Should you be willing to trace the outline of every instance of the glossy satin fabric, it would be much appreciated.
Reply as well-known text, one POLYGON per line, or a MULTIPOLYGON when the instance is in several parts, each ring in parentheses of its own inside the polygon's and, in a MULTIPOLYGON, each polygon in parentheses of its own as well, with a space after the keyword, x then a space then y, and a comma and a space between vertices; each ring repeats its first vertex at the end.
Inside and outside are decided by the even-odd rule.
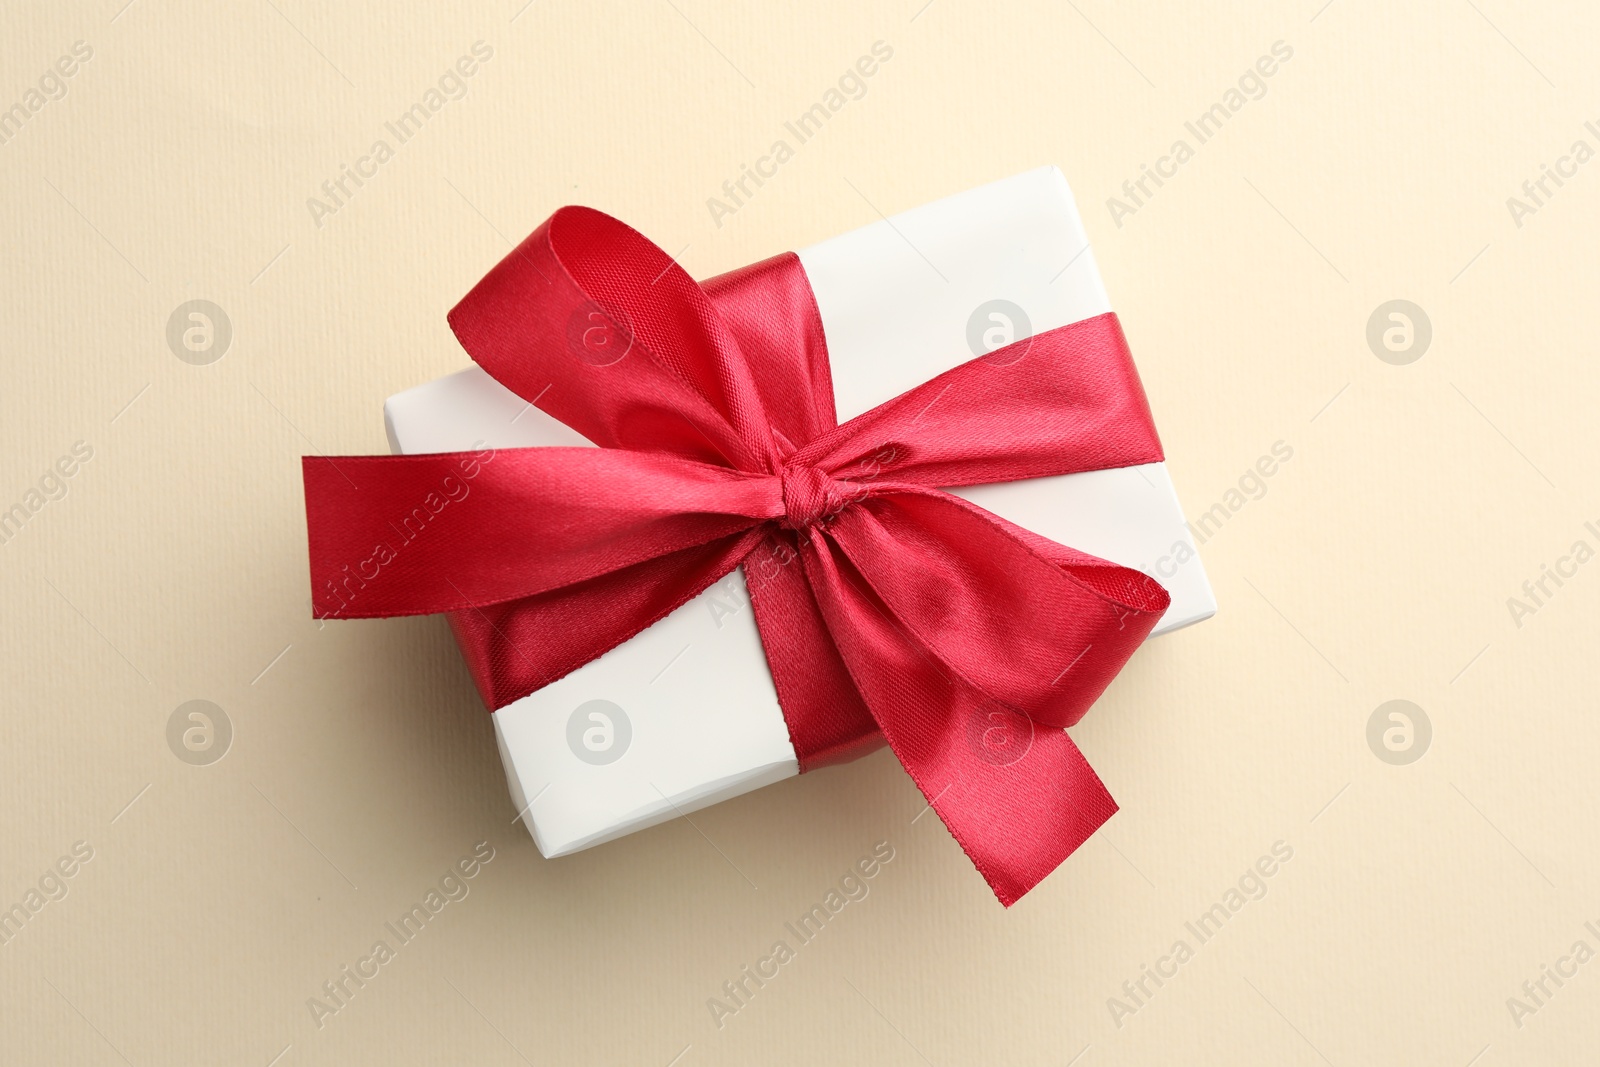
POLYGON ((1169 596, 1148 576, 1049 541, 940 489, 1158 462, 1161 446, 1116 317, 1108 314, 1044 333, 959 366, 851 421, 837 426, 823 326, 798 257, 789 253, 698 285, 646 237, 596 210, 563 207, 491 271, 448 316, 464 348, 496 380, 600 446, 455 454, 304 459, 314 611, 320 617, 364 617, 447 612, 486 704, 497 709, 566 674, 647 628, 744 562, 756 621, 802 771, 853 758, 886 742, 1003 903, 1008 906, 1057 866, 1117 808, 1064 729, 1081 717, 1159 620, 1169 596))

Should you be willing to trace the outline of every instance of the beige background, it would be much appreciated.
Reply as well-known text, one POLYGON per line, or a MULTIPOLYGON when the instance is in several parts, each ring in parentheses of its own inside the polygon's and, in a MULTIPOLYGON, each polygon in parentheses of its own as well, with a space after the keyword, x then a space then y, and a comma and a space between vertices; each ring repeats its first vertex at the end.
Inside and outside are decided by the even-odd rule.
POLYGON ((1518 228, 1505 202, 1600 118, 1596 8, 1509 0, 1167 4, 904 2, 750 5, 697 0, 320 5, 297 0, 100 0, 11 7, 0 19, 0 104, 10 105, 80 39, 94 55, 0 152, 5 359, 0 409, 0 508, 18 501, 80 439, 94 455, 0 552, 5 644, 0 905, 18 901, 79 840, 95 855, 0 953, 0 1060, 9 1063, 531 1063, 1498 1064, 1578 1063, 1600 1038, 1600 962, 1586 965, 1518 1028, 1505 1002, 1600 921, 1595 809, 1598 563, 1587 564, 1518 628, 1505 602, 1599 523, 1592 313, 1600 164, 1586 165, 1518 228), (781 785, 575 857, 544 862, 512 817, 491 730, 441 619, 318 624, 309 619, 299 455, 383 451, 382 398, 465 364, 443 315, 507 247, 564 202, 590 203, 633 222, 702 277, 1016 171, 1053 161, 1068 174, 1138 359, 1184 503, 1196 518, 1281 439, 1295 454, 1203 549, 1221 614, 1145 649, 1075 735, 1124 810, 1010 913, 1001 909, 888 754, 781 785), (843 914, 719 1031, 705 1003, 879 840, 897 856, 843 914), (497 855, 419 938, 319 1029, 306 1003, 480 839, 497 855), (850 105, 720 229, 704 203, 881 38, 895 53, 850 105), (468 86, 319 229, 305 204, 478 39, 495 51, 468 86), (1254 900, 1120 1028, 1107 1004, 1279 839, 1295 853, 1254 900), (1104 204, 1281 39, 1295 52, 1253 100, 1119 228, 1104 204), (180 362, 164 340, 168 315, 194 297, 218 303, 233 323, 232 347, 209 367, 180 362), (221 705, 236 733, 221 762, 191 767, 167 747, 168 717, 195 697, 221 705), (1423 707, 1435 734, 1420 762, 1391 767, 1367 747, 1368 716, 1395 697, 1423 707), (1365 340, 1373 309, 1401 297, 1426 309, 1433 344, 1410 366, 1380 362, 1365 340))

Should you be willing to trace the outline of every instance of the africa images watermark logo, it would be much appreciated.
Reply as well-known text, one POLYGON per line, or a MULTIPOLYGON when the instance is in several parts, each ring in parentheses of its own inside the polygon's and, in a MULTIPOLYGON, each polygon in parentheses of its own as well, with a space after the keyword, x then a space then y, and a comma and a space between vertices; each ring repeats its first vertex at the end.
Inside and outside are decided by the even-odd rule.
POLYGON ((7 144, 20 134, 25 124, 52 102, 62 100, 69 92, 68 82, 94 55, 93 46, 79 39, 72 46, 69 54, 63 54, 38 77, 35 85, 26 89, 16 101, 0 110, 0 144, 7 144))
POLYGON ((341 614, 369 583, 376 581, 407 547, 433 528, 450 505, 463 503, 471 493, 471 483, 494 458, 496 452, 479 440, 471 451, 455 456, 455 473, 443 475, 436 489, 429 491, 407 512, 398 515, 387 523, 396 536, 392 541, 387 538, 376 543, 369 557, 342 565, 338 579, 325 579, 323 603, 331 603, 334 598, 339 599, 339 608, 321 613, 320 618, 335 617, 341 614))
POLYGON ((69 482, 94 455, 94 448, 84 440, 75 441, 67 452, 58 457, 16 501, 7 507, 0 502, 0 544, 8 543, 18 536, 29 521, 49 504, 66 498, 70 490, 69 482))
POLYGON ((468 81, 495 56, 494 49, 482 39, 470 45, 469 54, 462 54, 414 102, 393 120, 383 123, 386 136, 375 139, 366 153, 356 158, 353 164, 341 163, 335 176, 321 183, 320 196, 309 197, 306 202, 312 221, 319 230, 324 226, 324 218, 338 213, 370 181, 377 177, 380 167, 395 157, 397 147, 411 140, 434 115, 442 111, 448 103, 463 99, 468 93, 468 81))
POLYGON ((631 721, 624 709, 614 702, 603 699, 593 699, 578 705, 569 716, 566 729, 567 746, 579 760, 590 765, 606 765, 617 761, 629 750, 633 735, 631 721))
POLYGON ((783 925, 787 936, 775 941, 767 952, 750 965, 742 966, 738 976, 723 983, 720 996, 707 997, 706 1005, 712 1020, 720 1031, 728 1020, 749 1006, 756 994, 781 973, 781 969, 798 957, 798 950, 812 943, 833 920, 850 904, 865 900, 870 891, 870 883, 896 855, 894 847, 885 840, 875 844, 870 855, 860 857, 855 863, 820 900, 798 918, 783 925))
MULTIPOLYGON (((1596 953, 1587 940, 1580 938, 1571 945, 1567 953, 1555 959, 1553 966, 1541 962, 1538 975, 1522 984, 1519 995, 1508 997, 1505 1004, 1516 1029, 1523 1029, 1526 1019, 1548 1006, 1551 1000, 1565 985, 1567 981, 1577 977, 1579 968, 1595 957, 1596 953)), ((1584 932, 1600 941, 1600 927, 1593 920, 1584 922, 1584 932)))
POLYGON ((214 363, 225 355, 231 344, 233 330, 230 318, 220 306, 209 300, 193 299, 180 305, 170 314, 166 329, 166 337, 169 348, 177 358, 192 365, 202 366, 214 363))
POLYGON ((977 357, 985 357, 985 362, 993 366, 1008 366, 1021 360, 1030 349, 1033 336, 1030 318, 1021 306, 1010 300, 999 298, 981 303, 969 316, 966 329, 966 337, 969 349, 977 357))
POLYGON ((78 874, 82 867, 95 857, 93 845, 80 839, 72 845, 70 854, 63 855, 52 865, 9 907, 0 908, 0 945, 8 945, 47 905, 64 899, 70 891, 69 881, 78 874))
MULTIPOLYGON (((1553 565, 1541 562, 1538 574, 1524 581, 1519 596, 1508 597, 1506 603, 1510 618, 1518 629, 1522 628, 1527 617, 1534 615, 1548 605, 1568 581, 1577 577, 1580 568, 1596 557, 1596 551, 1587 538, 1577 538, 1565 553, 1556 557, 1553 565)), ((1600 524, 1592 520, 1585 523, 1584 532, 1600 544, 1600 524)))
POLYGON ((820 99, 794 119, 783 124, 786 135, 775 140, 766 153, 758 157, 753 166, 741 164, 740 173, 722 184, 721 197, 709 197, 705 202, 713 222, 720 230, 725 217, 735 214, 750 201, 766 182, 776 176, 780 167, 794 158, 799 148, 818 135, 832 116, 842 111, 849 102, 859 100, 866 95, 869 79, 894 56, 894 49, 882 39, 871 44, 870 55, 863 55, 840 75, 835 84, 825 90, 820 99))
POLYGON ((383 968, 398 958, 399 951, 414 941, 449 904, 464 901, 470 892, 470 883, 497 854, 490 841, 477 842, 472 853, 461 857, 442 874, 417 902, 395 919, 382 924, 388 936, 377 939, 366 954, 356 959, 353 965, 341 965, 334 977, 324 982, 320 994, 306 998, 306 1006, 317 1029, 322 1029, 330 1018, 342 1012, 367 985, 378 977, 383 968))
POLYGON ((1147 204, 1167 181, 1177 176, 1181 167, 1195 157, 1198 149, 1220 133, 1225 123, 1252 101, 1261 100, 1268 92, 1267 80, 1295 55, 1293 48, 1281 39, 1271 45, 1270 54, 1261 56, 1222 94, 1221 98, 1191 121, 1183 123, 1185 131, 1194 141, 1193 145, 1184 137, 1175 138, 1167 153, 1157 158, 1154 165, 1141 164, 1139 176, 1122 182, 1121 198, 1114 196, 1107 199, 1106 206, 1117 228, 1122 228, 1124 218, 1132 215, 1147 204))
MULTIPOLYGON (((1507 198, 1506 205, 1515 226, 1519 229, 1523 227, 1526 219, 1548 205, 1550 201, 1565 185, 1567 181, 1577 177, 1580 168, 1595 157, 1596 151, 1586 139, 1578 138, 1571 145, 1566 153, 1556 158, 1554 166, 1541 163, 1539 175, 1522 182, 1521 196, 1514 195, 1507 198)), ((1600 126, 1593 119, 1584 123, 1584 132, 1600 143, 1600 126)))
POLYGON ((206 766, 221 760, 230 749, 233 736, 233 728, 229 715, 218 705, 208 700, 194 699, 180 705, 169 716, 166 733, 169 748, 178 759, 193 766, 206 766))
POLYGON ((1410 300, 1394 299, 1378 306, 1369 317, 1366 329, 1366 337, 1370 350, 1383 362, 1397 366, 1409 365, 1420 359, 1430 347, 1433 334, 1431 320, 1420 306, 1410 300))
POLYGON ((1421 707, 1409 700, 1395 699, 1386 702, 1375 709, 1369 717, 1366 729, 1366 736, 1369 748, 1382 761, 1391 765, 1401 766, 1416 762, 1429 750, 1433 734, 1431 720, 1421 707))
POLYGON ((966 738, 969 751, 985 762, 995 766, 1010 766, 1025 757, 1031 749, 1034 738, 1034 724, 1031 718, 1019 711, 993 702, 974 706, 967 714, 966 738))
POLYGON ((1211 941, 1249 903, 1263 899, 1268 893, 1270 879, 1295 856, 1293 847, 1282 839, 1272 843, 1269 854, 1263 854, 1227 889, 1219 900, 1195 919, 1184 923, 1186 934, 1174 940, 1167 952, 1157 957, 1153 965, 1142 963, 1138 976, 1123 982, 1120 994, 1107 998, 1107 1008, 1116 1027, 1120 1030, 1127 1018, 1145 1009, 1167 982, 1178 976, 1181 967, 1193 959, 1198 949, 1211 941))
POLYGON ((585 300, 569 315, 567 326, 568 350, 583 362, 596 367, 605 367, 618 363, 631 351, 634 342, 632 332, 623 325, 615 322, 607 311, 593 301, 585 300))

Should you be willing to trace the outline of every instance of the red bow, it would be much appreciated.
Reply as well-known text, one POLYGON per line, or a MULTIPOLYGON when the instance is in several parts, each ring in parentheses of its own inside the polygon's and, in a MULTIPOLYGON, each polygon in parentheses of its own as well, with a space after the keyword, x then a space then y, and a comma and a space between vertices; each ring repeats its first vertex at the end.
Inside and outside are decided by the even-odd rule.
POLYGON ((304 458, 315 615, 365 617, 447 612, 486 704, 498 709, 598 657, 684 604, 742 563, 778 697, 803 771, 857 757, 885 742, 1007 907, 1049 873, 1117 809, 1064 728, 1077 722, 1159 620, 1170 599, 1153 578, 1044 539, 941 489, 1151 463, 1164 458, 1118 321, 1110 313, 1041 334, 960 366, 842 425, 837 425, 823 326, 798 257, 788 253, 699 285, 643 235, 594 209, 560 209, 474 288, 448 317, 465 350, 498 381, 601 447, 506 449, 475 470, 471 504, 430 522, 427 536, 406 540, 399 524, 430 496, 442 501, 473 454, 304 458))

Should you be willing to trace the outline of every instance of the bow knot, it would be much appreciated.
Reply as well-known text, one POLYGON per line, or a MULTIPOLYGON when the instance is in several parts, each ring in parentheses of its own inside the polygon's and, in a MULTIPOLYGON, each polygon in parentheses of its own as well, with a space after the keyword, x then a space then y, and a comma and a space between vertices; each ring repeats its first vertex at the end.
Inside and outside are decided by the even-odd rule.
POLYGON ((790 530, 802 530, 829 520, 860 495, 859 490, 836 480, 819 468, 802 464, 786 464, 780 474, 783 504, 785 513, 779 524, 790 530))

